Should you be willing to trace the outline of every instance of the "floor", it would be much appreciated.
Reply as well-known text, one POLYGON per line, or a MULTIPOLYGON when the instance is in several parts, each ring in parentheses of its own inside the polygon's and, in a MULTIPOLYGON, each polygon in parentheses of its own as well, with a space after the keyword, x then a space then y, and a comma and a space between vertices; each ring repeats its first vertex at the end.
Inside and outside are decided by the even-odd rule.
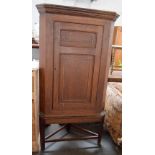
MULTIPOLYGON (((96 140, 77 141, 68 141, 64 142, 50 143, 46 144, 44 152, 36 153, 32 153, 32 155, 122 155, 122 153, 121 148, 117 147, 113 142, 110 136, 106 130, 105 129, 104 133, 101 144, 102 144, 102 147, 99 148, 97 145, 96 140)), ((77 133, 77 132, 71 130, 71 133, 69 134, 68 135, 66 131, 61 131, 61 132, 57 134, 57 136, 66 137, 72 137, 78 134, 77 133)), ((91 129, 92 131, 96 131, 98 127, 98 125, 96 124, 82 124, 81 126, 88 128, 86 129, 91 129)), ((58 128, 60 128, 61 125, 50 125, 52 126, 48 126, 46 130, 46 134, 50 133, 49 132, 49 131, 54 130, 58 128)))

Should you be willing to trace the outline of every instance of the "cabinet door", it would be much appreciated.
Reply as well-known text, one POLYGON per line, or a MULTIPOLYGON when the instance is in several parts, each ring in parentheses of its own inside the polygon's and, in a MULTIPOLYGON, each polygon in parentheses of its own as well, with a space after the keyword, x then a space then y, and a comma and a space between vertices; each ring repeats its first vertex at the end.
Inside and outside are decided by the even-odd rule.
POLYGON ((54 91, 53 106, 53 110, 58 111, 65 114, 66 113, 70 114, 72 113, 76 114, 87 112, 95 111, 96 95, 98 83, 99 71, 100 67, 101 51, 103 28, 102 26, 88 25, 70 23, 60 22, 55 22, 54 25, 54 91))

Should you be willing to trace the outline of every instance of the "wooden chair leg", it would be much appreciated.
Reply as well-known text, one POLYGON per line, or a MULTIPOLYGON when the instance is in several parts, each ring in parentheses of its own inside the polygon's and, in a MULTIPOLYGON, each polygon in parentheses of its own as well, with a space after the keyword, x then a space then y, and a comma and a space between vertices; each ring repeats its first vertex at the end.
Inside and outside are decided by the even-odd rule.
POLYGON ((39 118, 40 126, 40 141, 41 147, 41 151, 44 151, 45 149, 45 123, 43 118, 41 117, 39 118))
POLYGON ((103 129, 104 117, 103 117, 101 122, 100 123, 99 131, 98 136, 98 142, 97 142, 99 147, 101 147, 101 142, 103 133, 103 129))

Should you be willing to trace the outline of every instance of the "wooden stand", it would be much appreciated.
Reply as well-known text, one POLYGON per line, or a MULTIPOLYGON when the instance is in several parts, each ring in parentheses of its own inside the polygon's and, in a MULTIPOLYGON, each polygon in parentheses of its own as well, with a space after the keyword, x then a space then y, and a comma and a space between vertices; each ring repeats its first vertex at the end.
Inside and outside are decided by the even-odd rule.
POLYGON ((103 126, 104 120, 104 116, 103 116, 100 122, 98 122, 100 126, 99 125, 99 129, 98 133, 94 132, 84 128, 77 126, 79 125, 73 124, 63 124, 62 127, 53 132, 46 136, 45 135, 45 129, 46 125, 43 117, 40 117, 40 136, 41 146, 41 150, 44 151, 45 149, 45 143, 51 142, 55 142, 70 141, 82 140, 97 139, 97 143, 100 148, 101 144, 101 141, 103 133, 103 126), (66 129, 69 134, 71 129, 75 129, 81 133, 81 132, 87 134, 86 136, 67 138, 63 138, 49 139, 59 132, 63 130, 64 129, 66 129))

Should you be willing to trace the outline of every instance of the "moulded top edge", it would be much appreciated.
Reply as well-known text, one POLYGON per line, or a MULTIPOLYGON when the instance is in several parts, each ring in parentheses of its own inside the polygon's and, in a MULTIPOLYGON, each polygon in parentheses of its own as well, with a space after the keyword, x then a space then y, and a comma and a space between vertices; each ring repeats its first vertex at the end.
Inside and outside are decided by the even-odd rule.
POLYGON ((90 9, 82 8, 67 6, 58 5, 48 4, 38 4, 37 6, 36 4, 37 10, 38 8, 39 13, 49 13, 60 14, 76 16, 90 17, 94 18, 107 19, 115 21, 119 16, 116 12, 106 11, 90 9))

